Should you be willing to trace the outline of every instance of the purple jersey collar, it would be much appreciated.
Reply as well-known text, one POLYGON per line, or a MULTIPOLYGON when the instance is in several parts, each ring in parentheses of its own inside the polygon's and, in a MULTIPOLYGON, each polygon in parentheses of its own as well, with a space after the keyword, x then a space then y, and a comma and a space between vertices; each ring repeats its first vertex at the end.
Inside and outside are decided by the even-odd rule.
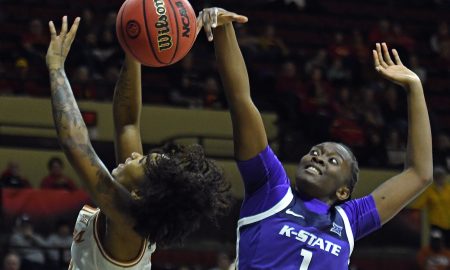
POLYGON ((307 209, 312 212, 319 214, 327 214, 330 208, 330 206, 326 203, 316 198, 306 197, 308 196, 302 195, 301 195, 297 192, 295 192, 300 198, 303 202, 307 209))

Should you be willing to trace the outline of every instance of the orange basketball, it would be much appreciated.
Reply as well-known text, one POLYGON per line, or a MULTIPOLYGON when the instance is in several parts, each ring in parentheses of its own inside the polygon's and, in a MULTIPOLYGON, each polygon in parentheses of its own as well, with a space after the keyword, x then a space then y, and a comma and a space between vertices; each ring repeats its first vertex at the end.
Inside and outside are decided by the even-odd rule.
POLYGON ((196 15, 190 3, 186 0, 126 0, 121 7, 117 15, 116 26, 117 37, 122 48, 137 60, 144 65, 154 67, 166 66, 175 63, 184 57, 190 50, 195 40, 196 30, 196 15))

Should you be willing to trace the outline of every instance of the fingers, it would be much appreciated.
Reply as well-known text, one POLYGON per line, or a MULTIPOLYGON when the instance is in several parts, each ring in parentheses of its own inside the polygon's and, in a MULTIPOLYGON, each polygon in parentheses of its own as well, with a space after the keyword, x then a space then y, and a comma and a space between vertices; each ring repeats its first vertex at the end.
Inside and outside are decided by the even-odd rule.
POLYGON ((200 12, 197 18, 196 23, 196 38, 203 27, 203 11, 200 11, 200 12))
POLYGON ((380 64, 383 68, 387 68, 388 66, 384 60, 383 57, 381 49, 381 45, 378 43, 376 43, 376 49, 378 57, 378 58, 380 64))
POLYGON ((228 19, 226 20, 232 22, 244 23, 248 22, 248 18, 245 16, 240 15, 236 13, 230 12, 223 10, 222 11, 218 16, 224 17, 228 19))
POLYGON ((403 65, 398 53, 396 49, 393 49, 392 51, 395 61, 397 65, 403 65))
POLYGON ((386 43, 383 42, 382 44, 383 56, 386 61, 387 64, 390 65, 394 65, 394 63, 391 59, 386 43))
POLYGON ((383 76, 387 76, 386 73, 386 69, 381 65, 379 55, 377 51, 376 50, 372 50, 373 57, 374 59, 374 63, 376 71, 382 75, 383 76))
POLYGON ((79 17, 77 17, 72 25, 70 30, 68 34, 68 37, 70 41, 74 41, 73 40, 75 37, 76 33, 78 29, 81 18, 79 17))
MULTIPOLYGON (((80 17, 77 17, 74 22, 68 34, 74 37, 78 29, 79 24, 81 19, 80 17)), ((60 34, 60 36, 65 36, 67 33, 68 27, 67 16, 64 16, 62 19, 62 26, 60 34)), ((50 21, 49 24, 49 28, 52 40, 53 39, 54 39, 58 36, 53 21, 50 21)))
POLYGON ((233 13, 233 16, 232 17, 234 21, 240 23, 244 23, 248 22, 248 17, 236 14, 237 13, 233 13))
POLYGON ((246 23, 249 19, 247 17, 231 12, 225 10, 220 8, 215 7, 213 8, 205 8, 198 16, 197 20, 201 20, 201 22, 197 21, 197 26, 202 25, 205 31, 208 41, 213 41, 213 29, 220 25, 223 25, 230 22, 246 23))
POLYGON ((60 35, 63 36, 65 36, 67 33, 68 26, 67 25, 67 16, 63 16, 62 22, 62 26, 60 35))
POLYGON ((49 24, 49 28, 51 35, 51 39, 54 40, 57 36, 55 27, 53 21, 50 21, 49 24))
POLYGON ((217 27, 217 23, 219 10, 218 8, 213 8, 213 13, 211 17, 210 15, 212 22, 212 28, 216 28, 217 27))
POLYGON ((382 69, 379 59, 378 54, 376 50, 372 50, 373 54, 374 62, 374 66, 377 71, 380 71, 382 69))
POLYGON ((213 35, 212 31, 210 17, 209 12, 210 11, 205 9, 203 12, 202 17, 204 30, 207 37, 208 41, 212 41, 213 39, 213 35))

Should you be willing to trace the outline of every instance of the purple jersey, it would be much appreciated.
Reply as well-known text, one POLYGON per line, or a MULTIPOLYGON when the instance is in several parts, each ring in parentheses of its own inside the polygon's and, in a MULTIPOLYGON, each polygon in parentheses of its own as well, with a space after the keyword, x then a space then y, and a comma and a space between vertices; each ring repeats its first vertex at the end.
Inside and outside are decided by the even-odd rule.
POLYGON ((271 149, 268 147, 257 156, 247 161, 239 161, 238 165, 243 178, 246 191, 245 197, 241 210, 237 231, 237 252, 236 267, 241 270, 252 269, 281 269, 286 270, 337 269, 341 270, 348 268, 349 259, 353 249, 354 239, 358 239, 380 227, 380 219, 373 198, 369 196, 347 202, 338 206, 330 207, 326 204, 316 199, 305 199, 290 188, 290 182, 281 164, 271 149))

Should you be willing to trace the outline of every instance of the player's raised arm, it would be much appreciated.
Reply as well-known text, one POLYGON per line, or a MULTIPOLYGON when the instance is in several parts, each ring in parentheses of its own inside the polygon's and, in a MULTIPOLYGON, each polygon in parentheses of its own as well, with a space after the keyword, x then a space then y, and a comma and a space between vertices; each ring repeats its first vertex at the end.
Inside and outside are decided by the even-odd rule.
POLYGON ((94 151, 89 138, 87 129, 76 102, 64 69, 64 64, 72 43, 75 37, 80 20, 78 17, 68 32, 67 17, 64 15, 61 30, 59 36, 56 32, 53 22, 49 22, 51 37, 51 41, 47 53, 46 60, 49 71, 51 86, 51 97, 54 121, 59 141, 65 153, 71 164, 78 173, 85 187, 93 199, 109 218, 116 221, 123 221, 126 211, 121 211, 121 207, 125 207, 131 198, 129 194, 125 189, 115 182, 105 166, 94 151))
POLYGON ((114 131, 114 138, 116 158, 116 163, 124 163, 126 159, 130 157, 133 152, 141 154, 143 153, 140 131, 140 118, 142 105, 141 84, 141 64, 127 54, 120 73, 119 79, 116 84, 113 101, 114 131))
POLYGON ((395 59, 391 59, 387 46, 384 42, 382 45, 377 44, 373 54, 375 65, 375 69, 385 78, 403 87, 407 91, 408 111, 408 140, 407 153, 404 171, 385 182, 372 193, 379 213, 382 224, 388 221, 412 200, 424 190, 432 181, 432 145, 431 132, 428 113, 422 86, 421 82, 417 75, 403 65, 396 50, 391 50, 395 59))
POLYGON ((215 50, 218 66, 220 74, 230 109, 233 127, 233 133, 235 153, 235 157, 239 160, 246 160, 255 156, 263 150, 268 144, 266 134, 261 116, 259 112, 253 103, 250 93, 250 88, 248 75, 244 60, 237 42, 232 22, 236 22, 243 23, 247 22, 247 18, 219 8, 212 8, 204 10, 200 16, 203 16, 204 27, 209 41, 214 40, 215 50))

